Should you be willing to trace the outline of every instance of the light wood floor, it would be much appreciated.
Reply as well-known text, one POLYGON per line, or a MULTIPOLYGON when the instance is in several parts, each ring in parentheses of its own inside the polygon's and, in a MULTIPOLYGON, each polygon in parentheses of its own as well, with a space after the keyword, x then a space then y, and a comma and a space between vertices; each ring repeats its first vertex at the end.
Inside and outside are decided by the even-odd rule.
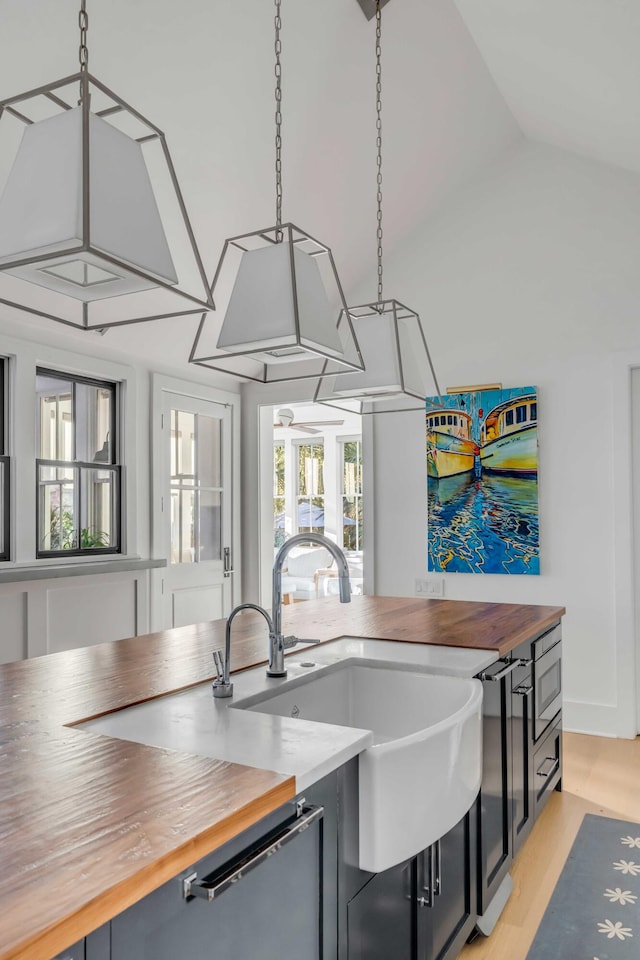
POLYGON ((553 794, 516 859, 511 872, 514 883, 514 890, 490 938, 481 937, 463 949, 458 960, 524 960, 585 813, 592 813, 640 822, 640 736, 634 740, 618 740, 564 733, 563 792, 553 794))

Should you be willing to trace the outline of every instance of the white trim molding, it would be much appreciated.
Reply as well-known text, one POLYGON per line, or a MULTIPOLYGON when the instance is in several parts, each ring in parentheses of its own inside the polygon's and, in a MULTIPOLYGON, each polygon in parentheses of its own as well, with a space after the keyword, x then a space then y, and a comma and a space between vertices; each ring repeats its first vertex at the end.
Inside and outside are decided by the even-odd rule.
POLYGON ((613 440, 614 522, 613 527, 615 571, 614 576, 615 621, 613 626, 615 635, 617 703, 614 708, 617 714, 615 735, 624 738, 634 738, 638 732, 637 707, 637 631, 635 607, 635 579, 632 402, 632 371, 640 366, 640 353, 614 354, 612 363, 613 403, 613 440))

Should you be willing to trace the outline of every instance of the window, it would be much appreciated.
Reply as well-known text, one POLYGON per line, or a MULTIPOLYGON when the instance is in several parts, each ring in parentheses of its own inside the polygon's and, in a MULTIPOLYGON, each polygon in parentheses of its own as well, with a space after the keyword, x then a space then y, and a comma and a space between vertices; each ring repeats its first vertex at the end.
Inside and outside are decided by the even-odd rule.
POLYGON ((170 412, 171 460, 170 483, 171 509, 171 564, 203 562, 222 559, 222 463, 221 450, 222 436, 220 418, 172 408, 170 412))
POLYGON ((297 533, 311 532, 323 534, 325 529, 324 506, 324 443, 302 443, 297 445, 297 533))
POLYGON ((535 402, 530 404, 530 420, 533 421, 537 421, 537 402, 535 402))
POLYGON ((0 560, 8 560, 10 556, 10 460, 8 455, 7 428, 7 361, 0 357, 0 560))
POLYGON ((526 422, 527 416, 527 405, 520 405, 516 407, 516 423, 522 423, 526 422))
POLYGON ((505 421, 507 426, 512 426, 514 422, 514 413, 513 409, 511 409, 506 411, 505 417, 505 421))
POLYGON ((117 461, 119 448, 117 433, 117 384, 41 369, 36 372, 38 455, 36 462, 37 476, 37 557, 120 552, 121 468, 117 461))
POLYGON ((361 551, 363 547, 362 477, 362 444, 360 440, 342 441, 342 545, 344 549, 352 551, 361 551))
POLYGON ((277 442, 274 446, 273 479, 273 504, 274 526, 274 546, 277 550, 285 542, 286 536, 285 527, 286 523, 285 508, 285 445, 277 442))

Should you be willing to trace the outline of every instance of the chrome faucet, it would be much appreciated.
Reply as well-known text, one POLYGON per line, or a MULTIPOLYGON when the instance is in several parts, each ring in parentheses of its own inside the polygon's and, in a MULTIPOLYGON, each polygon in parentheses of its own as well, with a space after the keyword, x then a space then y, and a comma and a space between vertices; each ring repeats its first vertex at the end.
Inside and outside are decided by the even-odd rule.
POLYGON ((347 562, 343 552, 337 545, 324 536, 313 533, 302 533, 292 537, 281 546, 274 560, 272 579, 272 626, 269 637, 269 663, 266 676, 273 677, 285 677, 287 673, 284 663, 284 651, 298 643, 311 643, 320 641, 300 639, 294 636, 284 637, 282 633, 282 570, 285 558, 293 547, 311 542, 325 547, 337 561, 340 599, 342 603, 350 602, 351 597, 349 573, 347 562))
POLYGON ((244 603, 235 607, 227 618, 225 638, 225 651, 224 658, 218 649, 212 653, 218 677, 212 683, 213 698, 227 698, 233 696, 233 685, 230 681, 230 657, 231 625, 236 615, 242 610, 251 609, 261 613, 268 625, 270 639, 274 632, 272 620, 268 613, 261 606, 251 603, 244 603))

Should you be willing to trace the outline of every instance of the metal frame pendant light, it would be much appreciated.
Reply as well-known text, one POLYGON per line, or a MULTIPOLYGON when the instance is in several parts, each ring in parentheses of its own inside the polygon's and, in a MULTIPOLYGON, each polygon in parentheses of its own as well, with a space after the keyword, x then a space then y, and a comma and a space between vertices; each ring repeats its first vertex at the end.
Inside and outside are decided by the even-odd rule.
POLYGON ((102 330, 114 326, 201 313, 203 307, 214 308, 208 282, 163 132, 88 72, 86 0, 81 0, 79 15, 79 72, 0 102, 0 146, 14 154, 1 168, 10 170, 0 186, 0 304, 84 330, 102 330), (164 229, 170 219, 171 231, 164 229))
POLYGON ((365 365, 364 372, 355 372, 336 378, 328 367, 324 369, 315 392, 314 401, 343 410, 363 414, 406 412, 425 409, 425 397, 440 391, 422 323, 417 312, 396 299, 385 298, 383 294, 382 157, 382 60, 381 37, 381 0, 358 0, 367 18, 376 15, 376 81, 377 207, 377 253, 378 295, 376 301, 349 308, 365 365))
POLYGON ((189 359, 192 363, 244 379, 264 383, 317 378, 325 368, 334 373, 361 371, 364 366, 330 248, 290 222, 282 223, 282 133, 281 0, 275 0, 275 119, 276 225, 227 239, 210 290, 216 302, 217 314, 203 313, 189 359))

